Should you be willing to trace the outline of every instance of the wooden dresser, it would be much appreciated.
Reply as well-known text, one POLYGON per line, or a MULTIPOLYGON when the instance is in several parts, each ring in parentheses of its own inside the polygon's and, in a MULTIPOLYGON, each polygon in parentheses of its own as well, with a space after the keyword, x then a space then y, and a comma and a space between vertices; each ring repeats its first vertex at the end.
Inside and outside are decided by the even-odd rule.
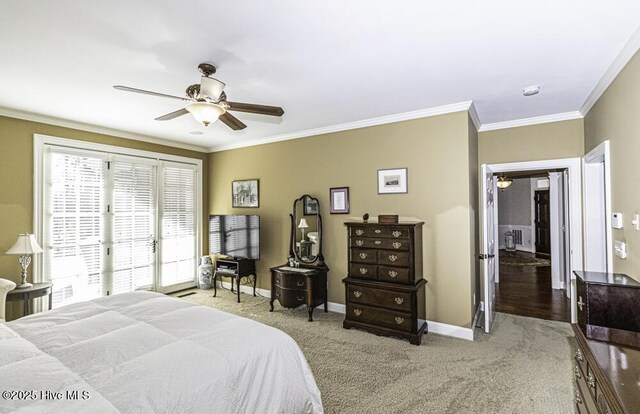
POLYGON ((572 325, 575 335, 578 349, 574 357, 575 361, 574 372, 576 382, 575 399, 577 411, 581 413, 599 414, 620 413, 640 413, 640 345, 637 341, 640 328, 640 283, 623 274, 592 272, 574 272, 577 276, 576 283, 578 324, 572 325))
POLYGON ((349 222, 344 224, 348 227, 348 277, 342 280, 345 285, 346 313, 343 328, 360 328, 379 335, 394 336, 406 339, 418 346, 427 330, 427 322, 419 324, 419 320, 425 318, 425 288, 426 282, 422 276, 422 222, 393 224, 365 223, 349 222))
POLYGON ((322 304, 324 305, 324 311, 328 312, 327 303, 327 274, 329 270, 327 266, 305 267, 299 267, 297 268, 284 265, 271 268, 271 290, 270 311, 273 312, 274 308, 273 303, 277 300, 283 307, 290 308, 295 308, 301 305, 306 305, 309 317, 308 320, 313 322, 313 312, 314 308, 322 304))

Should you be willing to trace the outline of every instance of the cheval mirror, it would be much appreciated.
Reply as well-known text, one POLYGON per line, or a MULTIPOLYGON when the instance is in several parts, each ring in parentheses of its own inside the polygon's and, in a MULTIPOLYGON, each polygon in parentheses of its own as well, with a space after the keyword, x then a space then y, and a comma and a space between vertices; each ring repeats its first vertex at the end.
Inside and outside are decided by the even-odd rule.
POLYGON ((289 253, 289 257, 304 265, 321 266, 325 266, 322 250, 322 220, 319 210, 319 199, 306 194, 294 201, 292 214, 290 214, 291 224, 291 232, 289 253))

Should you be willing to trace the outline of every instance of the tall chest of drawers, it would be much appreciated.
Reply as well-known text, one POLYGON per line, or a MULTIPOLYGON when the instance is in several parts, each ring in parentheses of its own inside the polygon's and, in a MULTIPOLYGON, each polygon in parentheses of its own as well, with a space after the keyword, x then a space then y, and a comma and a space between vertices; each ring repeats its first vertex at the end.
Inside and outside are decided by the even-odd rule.
POLYGON ((427 322, 418 323, 425 318, 425 288, 426 282, 422 276, 422 222, 412 223, 381 224, 377 223, 349 223, 345 223, 348 229, 348 277, 342 280, 345 285, 346 315, 343 328, 360 328, 379 335, 394 336, 406 339, 418 346, 427 330, 427 322))

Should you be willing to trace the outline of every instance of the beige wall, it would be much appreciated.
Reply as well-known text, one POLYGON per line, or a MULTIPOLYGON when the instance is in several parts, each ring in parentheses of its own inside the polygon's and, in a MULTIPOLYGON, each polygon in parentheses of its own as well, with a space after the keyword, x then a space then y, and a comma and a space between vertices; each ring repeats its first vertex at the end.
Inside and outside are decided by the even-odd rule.
MULTIPOLYGON (((208 155, 203 153, 99 134, 0 116, 0 265, 0 277, 16 281, 20 280, 20 269, 15 256, 8 256, 3 253, 13 245, 19 233, 33 232, 33 134, 41 134, 138 149, 203 159, 203 166, 205 213, 208 196, 208 155)), ((208 243, 205 239, 204 247, 208 243)))
POLYGON ((367 212, 373 216, 380 214, 396 214, 407 217, 417 217, 424 221, 424 276, 427 280, 427 319, 468 327, 471 321, 471 281, 475 276, 474 260, 469 255, 473 251, 472 218, 474 214, 470 195, 478 192, 470 187, 469 178, 478 169, 470 166, 470 155, 475 152, 469 145, 470 136, 467 112, 445 115, 221 152, 210 154, 210 212, 218 214, 259 214, 261 218, 261 259, 258 263, 258 286, 270 289, 270 274, 268 268, 285 262, 288 250, 289 220, 293 200, 307 193, 319 198, 323 220, 323 249, 329 268, 329 298, 331 302, 344 303, 344 288, 341 281, 347 274, 347 234, 343 223, 349 217, 360 217, 367 212), (231 180, 260 178, 260 207, 256 209, 231 209, 231 180), (377 195, 377 168, 408 167, 408 194, 377 195), (350 187, 351 215, 329 215, 329 187, 350 187))
POLYGON ((611 152, 612 200, 612 211, 623 213, 624 229, 613 229, 613 239, 626 241, 628 258, 623 260, 614 255, 614 271, 627 274, 640 281, 640 232, 633 230, 631 222, 634 213, 640 213, 640 163, 637 158, 640 153, 640 51, 630 61, 585 117, 585 154, 605 140, 609 140, 611 152))
POLYGON ((582 119, 571 120, 481 132, 479 134, 479 164, 503 163, 581 157, 584 153, 584 131, 582 119))

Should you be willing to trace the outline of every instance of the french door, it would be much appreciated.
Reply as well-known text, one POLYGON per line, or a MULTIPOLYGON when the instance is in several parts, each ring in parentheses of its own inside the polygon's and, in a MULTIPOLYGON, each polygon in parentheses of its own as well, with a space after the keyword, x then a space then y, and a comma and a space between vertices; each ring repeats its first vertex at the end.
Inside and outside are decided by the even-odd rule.
POLYGON ((53 307, 101 296, 144 289, 165 292, 174 291, 195 285, 198 248, 199 215, 197 206, 199 194, 196 165, 184 163, 51 146, 47 146, 43 158, 43 205, 42 212, 43 278, 54 283, 53 307))

